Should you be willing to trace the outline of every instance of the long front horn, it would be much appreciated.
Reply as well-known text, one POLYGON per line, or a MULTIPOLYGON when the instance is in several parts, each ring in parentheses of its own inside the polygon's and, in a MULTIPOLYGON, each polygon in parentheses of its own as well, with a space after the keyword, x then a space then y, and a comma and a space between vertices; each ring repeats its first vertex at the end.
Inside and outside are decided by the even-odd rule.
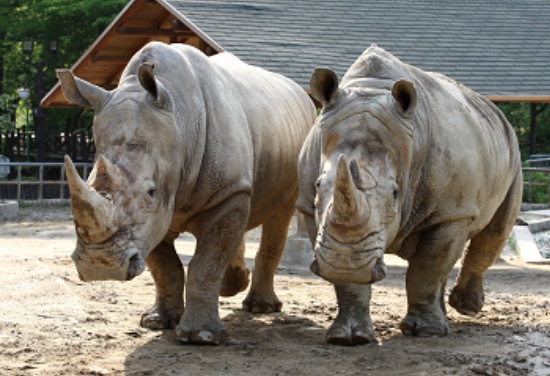
POLYGON ((71 199, 73 215, 77 231, 84 241, 92 243, 99 243, 104 241, 110 237, 116 230, 114 218, 114 211, 111 202, 101 195, 80 177, 70 157, 65 155, 65 168, 71 199))
POLYGON ((356 186, 350 171, 349 165, 347 159, 344 154, 341 154, 338 159, 337 169, 333 195, 333 204, 329 219, 336 224, 355 224, 356 220, 368 214, 360 211, 368 210, 359 191, 356 186))

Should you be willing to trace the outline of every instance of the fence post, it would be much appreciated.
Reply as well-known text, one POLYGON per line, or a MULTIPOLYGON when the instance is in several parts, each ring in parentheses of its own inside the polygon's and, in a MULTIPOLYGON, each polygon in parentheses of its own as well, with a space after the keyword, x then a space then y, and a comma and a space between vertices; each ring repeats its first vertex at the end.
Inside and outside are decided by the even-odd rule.
POLYGON ((41 201, 42 201, 43 197, 43 176, 44 166, 42 163, 39 167, 39 183, 38 200, 41 201))
POLYGON ((22 165, 18 165, 17 172, 17 187, 16 198, 18 202, 21 200, 21 191, 22 173, 22 165))
POLYGON ((60 177, 60 199, 64 199, 64 194, 65 178, 65 174, 64 165, 61 166, 60 177))
POLYGON ((533 171, 529 170, 529 202, 533 202, 533 171))

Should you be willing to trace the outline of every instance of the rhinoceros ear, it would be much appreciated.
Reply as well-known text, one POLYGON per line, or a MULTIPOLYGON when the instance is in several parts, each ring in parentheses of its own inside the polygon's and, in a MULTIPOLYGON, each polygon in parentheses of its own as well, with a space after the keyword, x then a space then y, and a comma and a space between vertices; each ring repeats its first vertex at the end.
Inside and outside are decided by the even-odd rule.
POLYGON ((109 92, 102 88, 79 78, 75 77, 71 71, 67 69, 57 69, 56 73, 58 77, 64 94, 70 102, 79 106, 91 108, 95 110, 100 110, 103 104, 109 96, 109 92))
POLYGON ((156 106, 161 108, 165 108, 168 106, 169 102, 167 91, 161 83, 157 81, 154 75, 154 63, 144 62, 139 66, 138 71, 138 78, 141 85, 153 98, 153 101, 156 106))
POLYGON ((417 99, 417 95, 416 90, 413 84, 409 81, 402 79, 395 82, 392 89, 392 95, 394 99, 399 106, 403 112, 407 117, 412 112, 416 105, 417 99))
POLYGON ((313 98, 325 105, 334 99, 340 96, 340 91, 338 87, 339 83, 338 77, 335 72, 329 69, 323 68, 316 68, 310 79, 310 83, 311 93, 313 98))

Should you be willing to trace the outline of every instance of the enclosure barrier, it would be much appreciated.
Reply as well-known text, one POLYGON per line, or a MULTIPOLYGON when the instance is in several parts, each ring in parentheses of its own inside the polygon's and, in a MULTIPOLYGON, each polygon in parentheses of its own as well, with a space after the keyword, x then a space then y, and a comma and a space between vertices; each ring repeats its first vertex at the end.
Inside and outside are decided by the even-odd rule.
MULTIPOLYGON (((0 158, 0 200, 15 200, 19 202, 31 202, 35 203, 59 201, 66 201, 70 198, 65 175, 64 163, 49 163, 5 162, 0 158)), ((523 167, 524 185, 523 203, 537 203, 550 204, 550 159, 546 160, 526 161, 530 165, 549 166, 547 167, 523 167)), ((93 165, 92 163, 74 163, 81 177, 86 180, 93 165)))
MULTIPOLYGON (((4 171, 4 178, 0 179, 0 200, 15 200, 19 202, 33 202, 37 203, 57 201, 65 201, 69 199, 69 194, 66 180, 65 179, 65 169, 63 163, 50 163, 4 162, 0 161, 0 171, 4 171)), ((92 166, 92 163, 74 163, 81 176, 86 179, 92 166)))

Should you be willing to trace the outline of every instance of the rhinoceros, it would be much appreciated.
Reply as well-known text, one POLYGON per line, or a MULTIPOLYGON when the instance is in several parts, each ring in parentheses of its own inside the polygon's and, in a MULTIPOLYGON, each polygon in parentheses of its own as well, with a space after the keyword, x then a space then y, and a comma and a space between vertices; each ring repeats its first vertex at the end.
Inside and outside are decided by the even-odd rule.
POLYGON ((372 45, 352 64, 341 81, 331 69, 317 68, 309 80, 312 96, 324 105, 303 147, 299 159, 299 189, 298 210, 304 215, 307 231, 314 248, 314 257, 310 270, 334 284, 339 308, 338 314, 325 336, 328 343, 351 345, 376 341, 370 316, 371 285, 385 277, 384 253, 395 254, 408 261, 406 276, 407 312, 399 326, 404 335, 432 336, 448 334, 450 327, 447 319, 444 298, 446 282, 453 265, 464 255, 459 275, 448 301, 461 314, 474 315, 481 310, 484 301, 483 278, 485 272, 499 256, 513 226, 521 203, 522 171, 517 139, 513 129, 495 105, 463 85, 441 74, 427 72, 404 63, 382 48, 372 45))
POLYGON ((146 264, 151 271, 156 288, 156 302, 141 318, 141 326, 154 329, 175 327, 176 338, 183 343, 218 344, 228 338, 218 312, 219 295, 231 296, 247 288, 250 276, 244 258, 246 231, 262 225, 261 243, 255 259, 250 290, 243 303, 244 310, 261 313, 280 311, 281 303, 273 289, 273 278, 284 247, 287 228, 294 212, 298 192, 296 164, 301 147, 315 119, 315 106, 303 88, 288 78, 245 63, 228 52, 209 57, 190 45, 150 42, 133 56, 122 73, 118 87, 109 91, 76 77, 69 70, 60 70, 58 74, 65 95, 72 103, 95 110, 93 130, 96 153, 94 167, 87 181, 81 180, 70 158, 66 157, 65 164, 78 243, 72 257, 82 280, 130 280, 144 271, 146 264), (183 232, 190 232, 196 239, 196 249, 188 267, 184 304, 184 269, 173 242, 183 232))

